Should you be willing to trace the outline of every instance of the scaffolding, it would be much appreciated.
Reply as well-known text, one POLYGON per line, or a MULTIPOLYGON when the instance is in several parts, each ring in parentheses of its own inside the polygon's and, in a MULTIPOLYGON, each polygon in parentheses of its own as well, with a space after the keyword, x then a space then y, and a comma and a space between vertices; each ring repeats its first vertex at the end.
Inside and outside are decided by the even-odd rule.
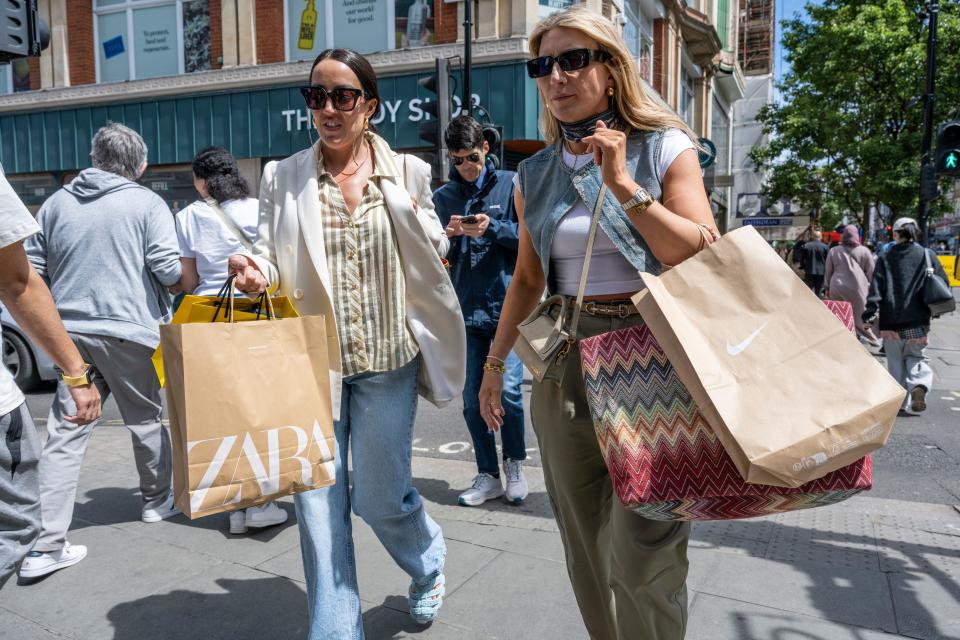
POLYGON ((773 72, 774 49, 775 11, 774 0, 740 0, 739 7, 740 25, 739 32, 739 45, 738 49, 741 67, 746 75, 762 75, 773 72))

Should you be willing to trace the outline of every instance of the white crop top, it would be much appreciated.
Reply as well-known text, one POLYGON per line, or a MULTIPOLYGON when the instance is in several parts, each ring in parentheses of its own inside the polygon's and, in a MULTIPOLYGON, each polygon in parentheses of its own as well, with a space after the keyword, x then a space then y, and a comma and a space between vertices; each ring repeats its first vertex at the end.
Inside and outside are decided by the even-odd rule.
MULTIPOLYGON (((577 296, 591 220, 593 212, 579 199, 576 204, 564 215, 557 227, 551 249, 551 271, 556 285, 555 292, 563 295, 577 296)), ((637 271, 615 246, 601 227, 598 227, 585 292, 586 296, 604 295, 640 291, 644 286, 637 271)), ((657 178, 661 182, 672 163, 684 151, 695 147, 684 132, 678 129, 670 129, 664 135, 657 165, 657 178)), ((581 168, 593 159, 593 154, 575 155, 563 148, 563 162, 574 170, 581 168)))

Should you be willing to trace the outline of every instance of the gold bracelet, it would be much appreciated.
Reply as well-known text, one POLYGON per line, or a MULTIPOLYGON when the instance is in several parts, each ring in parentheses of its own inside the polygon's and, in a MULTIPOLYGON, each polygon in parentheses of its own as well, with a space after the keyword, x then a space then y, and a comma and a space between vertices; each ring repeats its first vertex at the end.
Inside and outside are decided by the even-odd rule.
POLYGON ((485 358, 494 360, 502 364, 505 364, 505 360, 499 358, 491 355, 489 355, 485 358))
POLYGON ((506 367, 502 364, 498 364, 490 362, 485 362, 483 366, 483 371, 489 371, 498 373, 502 375, 506 373, 506 367))

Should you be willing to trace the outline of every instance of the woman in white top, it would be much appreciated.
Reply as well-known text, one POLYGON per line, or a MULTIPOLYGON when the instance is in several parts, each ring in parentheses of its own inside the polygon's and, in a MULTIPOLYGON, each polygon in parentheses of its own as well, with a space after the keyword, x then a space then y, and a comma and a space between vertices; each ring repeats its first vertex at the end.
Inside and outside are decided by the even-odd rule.
MULTIPOLYGON (((176 227, 181 253, 182 272, 181 285, 185 292, 197 295, 216 295, 227 279, 229 255, 249 250, 255 240, 259 214, 259 201, 249 196, 249 187, 239 171, 236 161, 230 152, 220 147, 209 147, 199 152, 193 162, 194 185, 201 198, 178 213, 176 217, 176 227)), ((260 528, 281 524, 287 520, 287 512, 271 502, 261 506, 232 512, 230 516, 230 534, 244 534, 250 528, 260 528)))

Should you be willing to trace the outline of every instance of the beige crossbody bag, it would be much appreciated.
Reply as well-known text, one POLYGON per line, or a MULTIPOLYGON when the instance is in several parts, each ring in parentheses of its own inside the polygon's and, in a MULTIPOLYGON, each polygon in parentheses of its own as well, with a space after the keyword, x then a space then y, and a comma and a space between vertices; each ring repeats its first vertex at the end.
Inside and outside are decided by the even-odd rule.
POLYGON ((589 268, 599 219, 607 188, 604 183, 601 188, 594 208, 587 243, 582 273, 569 327, 564 326, 570 311, 570 299, 565 295, 552 295, 547 298, 518 326, 519 336, 514 346, 514 351, 537 381, 542 381, 548 367, 554 362, 565 357, 575 342, 589 268), (551 317, 550 312, 554 306, 560 306, 560 311, 556 318, 551 317))

